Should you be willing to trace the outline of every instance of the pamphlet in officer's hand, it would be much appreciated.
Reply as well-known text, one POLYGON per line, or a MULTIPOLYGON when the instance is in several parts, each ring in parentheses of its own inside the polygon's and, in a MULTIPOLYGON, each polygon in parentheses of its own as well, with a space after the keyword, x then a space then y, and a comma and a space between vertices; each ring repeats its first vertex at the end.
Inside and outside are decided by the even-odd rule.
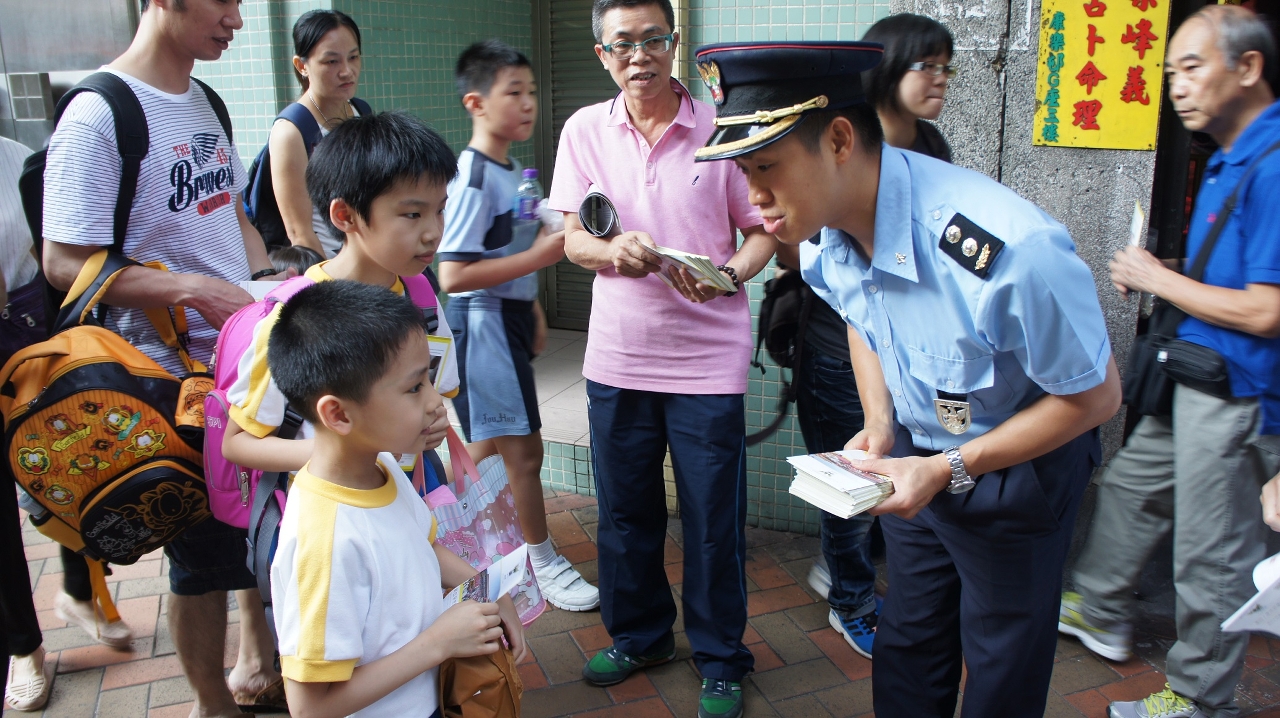
POLYGON ((654 257, 656 262, 662 265, 662 269, 656 274, 666 283, 674 288, 674 283, 670 276, 679 267, 683 267, 698 281, 708 286, 727 292, 737 291, 732 282, 720 271, 709 257, 657 246, 653 247, 640 245, 654 257))
POLYGON ((886 476, 865 471, 853 465, 852 460, 863 460, 867 458, 866 451, 850 450, 789 457, 787 461, 796 469, 796 476, 791 485, 789 493, 837 517, 846 518, 862 513, 880 504, 894 493, 892 481, 886 476))

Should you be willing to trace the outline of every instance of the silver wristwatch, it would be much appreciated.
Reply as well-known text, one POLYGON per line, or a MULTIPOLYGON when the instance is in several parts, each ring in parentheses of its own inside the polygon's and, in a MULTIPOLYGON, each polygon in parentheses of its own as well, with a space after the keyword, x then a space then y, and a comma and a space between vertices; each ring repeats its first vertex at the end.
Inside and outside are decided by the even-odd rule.
POLYGON ((952 494, 958 494, 966 492, 974 488, 975 482, 967 472, 958 446, 950 446, 943 451, 951 467, 951 481, 946 490, 952 494))

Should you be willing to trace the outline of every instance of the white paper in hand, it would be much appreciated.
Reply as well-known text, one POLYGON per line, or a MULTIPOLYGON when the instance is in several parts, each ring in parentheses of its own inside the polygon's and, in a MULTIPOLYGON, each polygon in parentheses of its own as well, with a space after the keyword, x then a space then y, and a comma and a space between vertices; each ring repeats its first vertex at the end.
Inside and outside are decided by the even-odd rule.
POLYGON ((488 567, 485 572, 478 574, 462 584, 446 593, 444 597, 444 607, 447 608, 468 599, 480 602, 495 602, 502 596, 510 593, 523 578, 526 566, 528 548, 526 543, 521 546, 488 567))
POLYGON ((1239 632, 1252 631, 1263 631, 1280 636, 1280 553, 1264 560, 1257 565, 1253 573, 1254 582, 1259 592, 1231 616, 1222 623, 1222 630, 1239 632))

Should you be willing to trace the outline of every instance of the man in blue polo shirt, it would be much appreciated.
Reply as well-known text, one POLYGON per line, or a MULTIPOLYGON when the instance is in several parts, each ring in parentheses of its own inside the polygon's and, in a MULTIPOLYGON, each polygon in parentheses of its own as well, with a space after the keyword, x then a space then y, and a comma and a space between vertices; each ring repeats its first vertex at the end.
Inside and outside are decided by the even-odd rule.
POLYGON ((1196 257, 1214 223, 1225 222, 1199 283, 1166 266, 1146 251, 1132 246, 1117 254, 1111 265, 1112 280, 1121 292, 1150 292, 1172 303, 1189 315, 1179 326, 1178 338, 1218 352, 1227 364, 1230 385, 1217 392, 1176 385, 1172 417, 1145 416, 1113 460, 1101 485, 1093 528, 1073 579, 1080 594, 1064 593, 1059 628, 1105 658, 1121 662, 1130 656, 1133 597, 1143 565, 1158 542, 1173 530, 1177 641, 1166 656, 1167 688, 1141 701, 1111 703, 1110 718, 1213 718, 1239 715, 1233 693, 1241 675, 1249 634, 1221 632, 1220 623, 1252 595, 1251 569, 1265 556, 1265 528, 1258 499, 1259 488, 1280 468, 1280 457, 1259 445, 1259 434, 1280 434, 1280 224, 1274 219, 1275 189, 1280 177, 1280 109, 1269 83, 1276 80, 1277 49, 1266 23, 1242 7, 1210 5, 1191 16, 1171 39, 1166 66, 1170 100, 1187 129, 1208 133, 1222 147, 1209 160, 1190 225, 1187 260, 1196 257), (1220 217, 1225 200, 1239 187, 1236 211, 1220 217))

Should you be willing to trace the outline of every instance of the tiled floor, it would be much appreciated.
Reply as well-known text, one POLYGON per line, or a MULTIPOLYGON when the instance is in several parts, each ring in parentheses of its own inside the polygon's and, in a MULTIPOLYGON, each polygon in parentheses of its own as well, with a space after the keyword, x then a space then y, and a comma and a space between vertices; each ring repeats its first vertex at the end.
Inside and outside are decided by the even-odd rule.
MULTIPOLYGON (((826 623, 826 608, 804 581, 819 544, 815 538, 748 528, 748 601, 750 620, 744 639, 756 657, 756 671, 744 684, 748 717, 799 716, 806 718, 862 716, 871 714, 870 662, 858 657, 826 623)), ((109 581, 121 611, 138 635, 131 652, 119 652, 97 645, 77 628, 66 627, 53 616, 52 601, 62 579, 56 546, 25 525, 24 538, 51 670, 57 668, 53 695, 44 715, 56 718, 157 716, 179 718, 189 714, 191 696, 176 659, 165 621, 166 563, 157 553, 130 567, 118 568, 109 581)), ((680 619, 676 620, 678 660, 604 690, 584 684, 579 673, 584 660, 610 643, 597 612, 573 613, 550 610, 527 629, 533 655, 519 668, 525 687, 524 717, 579 716, 633 718, 696 715, 697 677, 680 619)), ((1148 611, 1136 635, 1139 657, 1119 666, 1099 661, 1070 639, 1060 640, 1046 718, 1104 718, 1107 701, 1140 698, 1162 687, 1164 680, 1159 670, 1172 633, 1168 619, 1148 611)), ((575 562, 588 580, 596 581, 596 505, 592 497, 546 492, 551 534, 561 552, 575 562)), ((1246 672, 1236 694, 1245 716, 1280 718, 1280 640, 1255 637, 1250 646, 1246 672)), ((679 595, 683 541, 678 521, 668 529, 667 575, 679 595)), ((230 613, 228 667, 234 658, 238 629, 236 611, 230 613)), ((2 718, 31 715, 6 710, 2 718)))
MULTIPOLYGON (((543 424, 541 432, 544 440, 584 446, 589 445, 589 434, 587 421, 585 380, 582 375, 582 366, 586 344, 586 332, 549 328, 546 350, 534 360, 535 380, 539 403, 539 411, 543 424)), ((457 415, 449 401, 450 420, 458 427, 457 415)))

